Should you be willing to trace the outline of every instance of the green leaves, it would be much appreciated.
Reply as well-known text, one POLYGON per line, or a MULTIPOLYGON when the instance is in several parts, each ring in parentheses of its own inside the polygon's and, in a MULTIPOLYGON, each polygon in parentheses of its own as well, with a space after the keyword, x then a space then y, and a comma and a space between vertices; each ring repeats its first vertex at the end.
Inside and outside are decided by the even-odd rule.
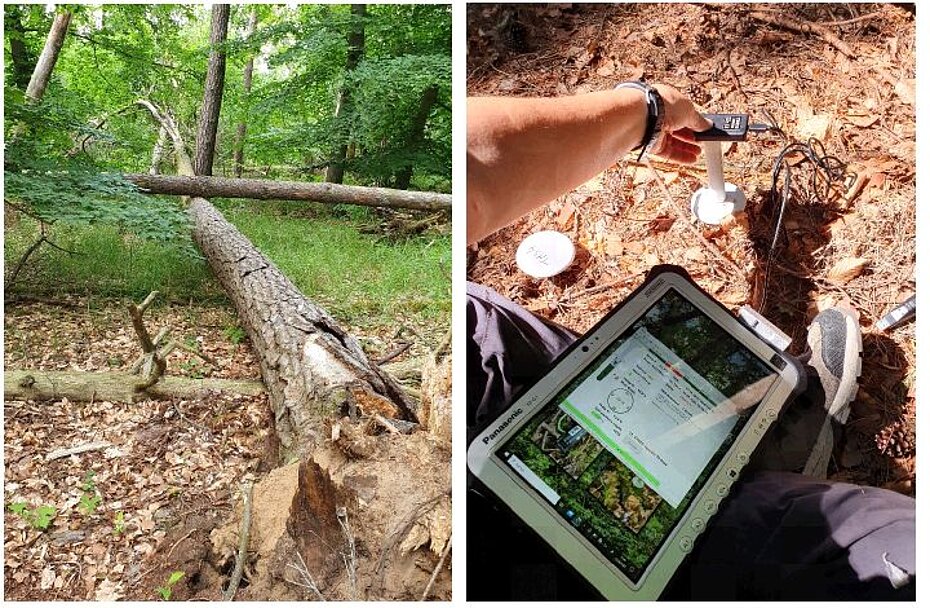
POLYGON ((156 591, 164 601, 170 601, 172 593, 172 588, 185 576, 185 572, 181 571, 174 571, 169 576, 164 585, 156 588, 156 591))
POLYGON ((30 509, 28 503, 24 502, 16 502, 8 505, 8 509, 21 517, 33 528, 44 531, 49 527, 57 515, 55 507, 48 505, 41 505, 34 509, 30 509))
POLYGON ((193 251, 189 236, 189 223, 185 212, 176 201, 145 196, 119 174, 107 172, 108 168, 81 151, 74 143, 92 137, 98 144, 115 140, 101 129, 92 127, 73 110, 52 101, 35 104, 26 104, 17 89, 6 88, 6 131, 15 133, 7 143, 4 164, 5 198, 31 215, 47 223, 60 222, 70 224, 109 224, 145 239, 167 242, 174 242, 193 251))

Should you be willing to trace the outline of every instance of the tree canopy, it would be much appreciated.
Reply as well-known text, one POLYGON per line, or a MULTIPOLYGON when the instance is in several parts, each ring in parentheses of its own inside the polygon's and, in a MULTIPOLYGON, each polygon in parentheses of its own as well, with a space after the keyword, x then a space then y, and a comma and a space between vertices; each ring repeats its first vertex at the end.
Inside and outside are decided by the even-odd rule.
MULTIPOLYGON (((333 150, 346 145, 346 181, 361 185, 396 186, 398 173, 411 169, 411 189, 451 191, 451 9, 443 5, 369 5, 360 24, 348 5, 233 5, 229 27, 225 87, 213 174, 233 176, 235 134, 239 122, 249 125, 244 144, 244 176, 319 181, 333 150), (365 49, 356 69, 346 73, 347 35, 352 27, 364 27, 365 49), (343 88, 352 91, 352 112, 336 113, 337 96, 343 88), (425 110, 425 123, 417 126, 415 116, 431 86, 435 99, 425 110), (250 93, 245 92, 243 68, 251 58, 255 64, 250 93), (258 25, 247 35, 253 10, 258 25)), ((145 98, 172 113, 188 146, 193 144, 209 54, 209 7, 194 5, 113 5, 91 6, 5 5, 5 55, 6 199, 45 221, 110 222, 146 237, 170 238, 181 233, 186 221, 177 202, 143 197, 117 174, 148 171, 159 131, 148 113, 134 104, 145 98), (72 12, 71 24, 45 94, 38 102, 28 101, 23 93, 57 10, 72 12)), ((173 164, 167 153, 162 168, 169 173, 173 164)))

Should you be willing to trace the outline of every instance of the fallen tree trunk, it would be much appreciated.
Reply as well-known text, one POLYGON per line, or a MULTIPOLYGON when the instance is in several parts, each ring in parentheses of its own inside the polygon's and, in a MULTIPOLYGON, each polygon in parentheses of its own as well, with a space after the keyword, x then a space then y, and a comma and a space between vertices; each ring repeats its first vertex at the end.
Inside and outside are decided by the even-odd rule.
MULTIPOLYGON (((345 332, 328 313, 304 296, 283 273, 205 199, 195 195, 188 203, 188 213, 192 221, 194 239, 234 306, 256 352, 275 416, 275 429, 279 439, 282 458, 305 454, 313 450, 324 436, 320 422, 345 406, 357 406, 367 414, 378 413, 389 418, 416 421, 414 407, 398 383, 369 360, 357 340, 345 332)), ((193 169, 180 136, 168 113, 143 100, 139 103, 149 109, 155 119, 167 128, 174 144, 179 174, 191 176, 193 169)))
POLYGON ((9 370, 4 372, 4 395, 6 400, 54 400, 66 398, 72 401, 84 401, 99 400, 130 403, 145 399, 192 398, 206 391, 216 391, 251 396, 257 396, 266 390, 262 382, 251 380, 235 380, 211 378, 197 379, 182 377, 165 376, 155 385, 138 393, 134 388, 139 381, 139 376, 122 372, 86 372, 27 370, 9 370))
POLYGON ((202 176, 133 174, 126 174, 126 178, 147 193, 188 196, 207 198, 212 197, 309 201, 332 204, 351 204, 375 207, 388 207, 430 211, 451 210, 452 197, 448 194, 355 186, 327 183, 280 181, 202 176))

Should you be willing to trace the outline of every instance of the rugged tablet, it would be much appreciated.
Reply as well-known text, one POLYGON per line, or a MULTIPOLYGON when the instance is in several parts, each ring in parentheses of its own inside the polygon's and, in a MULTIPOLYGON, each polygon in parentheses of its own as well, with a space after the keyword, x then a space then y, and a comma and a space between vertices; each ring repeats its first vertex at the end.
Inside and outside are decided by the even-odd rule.
POLYGON ((608 599, 653 599, 658 597, 724 499, 765 432, 801 385, 799 365, 773 345, 771 325, 766 333, 749 329, 765 321, 757 316, 745 324, 698 287, 681 267, 661 266, 636 291, 558 359, 546 375, 472 441, 467 455, 469 470, 608 599))

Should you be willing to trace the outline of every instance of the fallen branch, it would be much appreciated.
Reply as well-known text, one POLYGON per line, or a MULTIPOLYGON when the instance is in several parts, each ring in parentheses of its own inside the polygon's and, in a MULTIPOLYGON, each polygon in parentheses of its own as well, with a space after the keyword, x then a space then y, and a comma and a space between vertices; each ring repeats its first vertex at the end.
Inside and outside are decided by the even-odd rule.
POLYGON ((756 20, 804 34, 815 34, 823 40, 851 59, 855 59, 856 55, 852 48, 840 39, 832 32, 817 23, 804 22, 780 13, 772 13, 755 10, 749 13, 750 17, 756 20))
POLYGON ((385 356, 375 361, 375 363, 380 366, 385 364, 397 358, 412 346, 412 342, 405 342, 385 356))
POLYGON ((346 507, 341 506, 336 509, 336 515, 346 541, 348 553, 343 552, 342 556, 345 568, 349 578, 351 594, 349 599, 357 600, 357 555, 355 537, 350 528, 348 518, 348 513, 346 507))
POLYGON ((98 441, 77 446, 70 448, 65 448, 54 450, 48 453, 45 457, 46 462, 48 462, 73 455, 104 449, 109 447, 113 444, 105 441, 98 441))
POLYGON ((421 597, 421 601, 425 601, 427 598, 434 584, 437 577, 443 566, 450 551, 452 537, 450 536, 447 540, 446 545, 437 564, 433 570, 430 578, 425 588, 421 597))
POLYGON ((9 370, 4 373, 4 395, 6 400, 58 400, 64 398, 74 401, 88 402, 94 399, 126 403, 149 399, 195 398, 207 391, 213 391, 250 396, 256 396, 265 392, 264 384, 256 380, 234 380, 214 378, 196 379, 172 376, 163 376, 158 384, 139 393, 133 390, 133 385, 139 378, 125 372, 84 372, 29 370, 9 370))
POLYGON ((288 563, 287 567, 296 570, 303 580, 301 581, 295 581, 285 576, 284 579, 287 582, 300 587, 311 590, 316 596, 319 601, 326 601, 325 597, 323 596, 310 573, 305 561, 299 551, 296 551, 300 563, 300 567, 292 563, 288 563))
MULTIPOLYGON (((159 293, 153 290, 138 306, 132 302, 128 305, 128 309, 134 329, 139 338, 143 351, 143 361, 142 370, 147 379, 134 385, 134 390, 143 391, 155 385, 164 374, 167 368, 166 360, 158 350, 156 342, 153 341, 144 324, 142 317, 159 293)), ((159 332, 159 337, 164 337, 165 331, 159 332)))
POLYGON ((251 522, 251 508, 253 484, 249 481, 242 484, 243 504, 243 511, 242 522, 240 528, 240 537, 235 566, 230 579, 229 585, 224 593, 223 600, 228 602, 233 600, 240 583, 242 575, 248 547, 251 522))

